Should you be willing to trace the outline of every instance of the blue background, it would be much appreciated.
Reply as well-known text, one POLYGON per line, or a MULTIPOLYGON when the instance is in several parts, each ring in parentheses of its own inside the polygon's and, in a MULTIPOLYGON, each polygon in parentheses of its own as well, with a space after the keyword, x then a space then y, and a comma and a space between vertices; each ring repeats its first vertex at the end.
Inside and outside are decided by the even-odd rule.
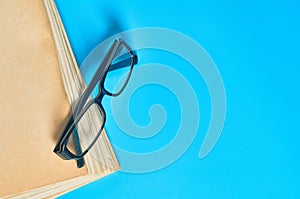
MULTIPOLYGON (((224 82, 227 98, 227 112, 225 125, 221 137, 212 152, 206 158, 199 160, 198 154, 209 120, 209 99, 208 94, 204 95, 201 101, 201 122, 203 122, 193 143, 183 156, 170 166, 158 171, 142 174, 125 173, 120 171, 63 196, 60 198, 76 198, 80 197, 89 198, 300 198, 300 164, 299 135, 300 87, 299 81, 300 69, 300 28, 299 23, 300 17, 299 4, 296 0, 276 1, 222 1, 218 0, 206 1, 154 1, 89 0, 85 1, 75 0, 56 0, 79 66, 91 50, 99 43, 109 36, 124 30, 145 27, 162 27, 176 30, 190 36, 203 46, 211 56, 218 67, 224 82)), ((113 143, 118 141, 117 134, 114 134, 114 123, 110 122, 110 112, 109 107, 105 101, 105 108, 108 113, 108 122, 105 127, 113 143)), ((149 118, 145 117, 138 122, 147 124, 149 118)), ((162 95, 162 101, 166 100, 164 96, 174 99, 172 95, 162 95)), ((132 105, 129 109, 133 111, 139 108, 132 105)), ((159 99, 149 98, 149 103, 159 99)), ((176 105, 176 99, 170 104, 176 105)), ((143 98, 136 97, 136 102, 143 98)), ((200 88, 203 83, 199 80, 200 88)), ((170 120, 179 120, 175 117, 170 120)), ((139 118, 133 114, 133 118, 139 118)))

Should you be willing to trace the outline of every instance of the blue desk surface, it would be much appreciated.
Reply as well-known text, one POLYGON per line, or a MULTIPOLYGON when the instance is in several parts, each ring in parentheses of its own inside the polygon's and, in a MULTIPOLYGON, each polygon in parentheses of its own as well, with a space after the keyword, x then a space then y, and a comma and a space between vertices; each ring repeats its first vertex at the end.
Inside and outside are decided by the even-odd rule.
MULTIPOLYGON (((300 198, 300 151, 299 147, 300 137, 299 119, 300 105, 300 85, 299 81, 300 69, 300 21, 299 2, 294 0, 280 1, 222 1, 218 0, 208 1, 163 1, 154 0, 150 1, 92 0, 83 1, 77 0, 56 0, 79 66, 95 46, 109 36, 125 30, 146 27, 159 27, 173 29, 191 37, 204 47, 216 64, 222 76, 226 91, 227 103, 226 121, 220 138, 212 152, 202 160, 197 157, 210 119, 210 98, 202 80, 186 73, 193 88, 199 87, 201 92, 197 93, 201 115, 199 130, 191 146, 177 161, 165 168, 150 173, 134 174, 120 171, 63 196, 61 198, 197 198, 300 198)), ((145 152, 145 144, 150 151, 160 147, 177 132, 172 129, 178 127, 179 116, 178 101, 167 89, 153 85, 136 93, 129 108, 136 123, 143 125, 149 124, 148 109, 150 105, 158 103, 164 106, 171 124, 166 121, 166 125, 159 133, 162 139, 150 139, 141 143, 137 140, 131 141, 123 135, 113 121, 108 99, 104 99, 104 106, 108 116, 105 128, 113 144, 123 147, 128 150, 145 152), (160 95, 151 95, 154 89, 160 95)))

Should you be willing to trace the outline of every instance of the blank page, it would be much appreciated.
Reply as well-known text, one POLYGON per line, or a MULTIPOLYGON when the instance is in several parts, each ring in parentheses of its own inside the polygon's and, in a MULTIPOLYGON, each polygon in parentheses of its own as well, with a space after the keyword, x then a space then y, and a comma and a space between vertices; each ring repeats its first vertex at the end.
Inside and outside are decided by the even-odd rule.
POLYGON ((0 23, 1 27, 0 36, 0 151, 0 196, 15 193, 82 175, 87 174, 87 168, 77 169, 75 161, 64 161, 52 152, 56 142, 66 122, 66 118, 70 112, 70 108, 63 84, 50 27, 44 6, 42 0, 0 0, 0 23))

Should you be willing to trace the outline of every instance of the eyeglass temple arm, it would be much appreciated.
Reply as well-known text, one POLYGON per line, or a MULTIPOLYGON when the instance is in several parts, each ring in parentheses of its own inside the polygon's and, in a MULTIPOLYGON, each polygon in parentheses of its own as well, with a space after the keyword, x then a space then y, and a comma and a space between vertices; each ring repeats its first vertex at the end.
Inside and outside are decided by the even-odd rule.
MULTIPOLYGON (((111 65, 108 70, 109 71, 111 71, 126 67, 130 67, 131 61, 131 59, 127 57, 122 59, 123 58, 121 57, 119 58, 123 60, 111 65)), ((131 51, 131 52, 133 55, 133 65, 137 64, 138 62, 138 58, 135 51, 131 51)))

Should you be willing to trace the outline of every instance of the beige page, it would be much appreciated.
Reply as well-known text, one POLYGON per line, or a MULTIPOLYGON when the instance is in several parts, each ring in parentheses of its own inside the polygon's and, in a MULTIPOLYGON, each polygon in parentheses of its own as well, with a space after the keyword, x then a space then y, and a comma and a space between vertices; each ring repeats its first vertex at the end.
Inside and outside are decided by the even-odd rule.
POLYGON ((66 121, 66 117, 70 111, 70 107, 64 89, 59 66, 56 55, 55 48, 48 20, 42 0, 0 0, 0 119, 0 196, 15 193, 82 175, 87 174, 87 168, 77 169, 75 161, 65 161, 61 159, 55 154, 52 151, 66 121))

